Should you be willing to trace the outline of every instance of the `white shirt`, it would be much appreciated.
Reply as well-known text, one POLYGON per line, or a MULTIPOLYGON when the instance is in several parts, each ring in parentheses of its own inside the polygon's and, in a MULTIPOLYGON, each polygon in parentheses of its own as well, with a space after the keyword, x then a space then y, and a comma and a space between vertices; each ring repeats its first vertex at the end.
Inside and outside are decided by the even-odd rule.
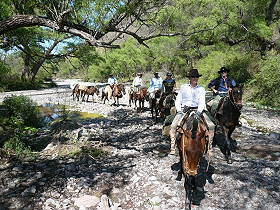
POLYGON ((143 86, 143 84, 142 77, 141 79, 138 75, 137 77, 135 77, 132 84, 134 87, 143 86))
POLYGON ((200 112, 201 112, 206 109, 205 100, 205 89, 201 86, 192 87, 190 84, 185 84, 183 85, 182 85, 179 91, 175 101, 175 106, 178 112, 181 111, 184 106, 193 107, 198 107, 197 111, 200 112))
POLYGON ((162 87, 162 83, 163 81, 161 77, 157 78, 155 77, 151 79, 150 84, 150 88, 153 92, 155 89, 161 89, 162 87))
POLYGON ((108 79, 108 84, 110 85, 117 84, 117 79, 115 77, 111 77, 109 78, 108 79))

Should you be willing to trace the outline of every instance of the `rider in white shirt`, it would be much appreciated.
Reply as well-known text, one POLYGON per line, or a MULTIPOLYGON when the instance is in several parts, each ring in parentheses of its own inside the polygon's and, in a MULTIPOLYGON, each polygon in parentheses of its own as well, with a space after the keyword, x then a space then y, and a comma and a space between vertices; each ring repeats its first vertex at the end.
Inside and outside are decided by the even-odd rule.
POLYGON ((117 80, 113 75, 114 74, 110 74, 108 80, 107 84, 108 83, 110 87, 109 89, 108 87, 108 96, 111 100, 112 96, 114 85, 116 85, 118 83, 117 80))
POLYGON ((175 154, 176 148, 175 150, 176 138, 176 130, 181 121, 184 117, 186 113, 183 112, 185 107, 197 109, 196 113, 199 117, 202 113, 208 125, 210 130, 209 133, 209 138, 211 143, 214 133, 214 129, 215 125, 203 111, 206 110, 205 97, 205 89, 201 86, 198 85, 198 80, 202 75, 199 74, 197 69, 191 69, 187 76, 189 78, 190 82, 191 83, 182 85, 180 89, 176 98, 175 105, 177 112, 177 113, 171 125, 170 131, 171 145, 170 154, 175 154))
POLYGON ((137 75, 134 79, 132 85, 132 87, 133 91, 138 92, 136 91, 140 91, 139 90, 143 85, 142 75, 144 74, 140 73, 137 73, 137 75))
POLYGON ((163 86, 162 82, 163 84, 163 82, 162 78, 159 76, 158 72, 155 72, 154 75, 155 77, 151 79, 150 84, 150 88, 149 86, 148 92, 150 93, 150 97, 153 98, 155 98, 155 95, 156 91, 161 90, 162 90, 163 86))

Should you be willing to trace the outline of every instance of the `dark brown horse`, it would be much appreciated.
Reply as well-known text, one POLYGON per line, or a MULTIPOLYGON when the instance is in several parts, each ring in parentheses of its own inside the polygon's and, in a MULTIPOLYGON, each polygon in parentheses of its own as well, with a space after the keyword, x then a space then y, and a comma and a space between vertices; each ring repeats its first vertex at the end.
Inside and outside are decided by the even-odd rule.
POLYGON ((81 92, 82 101, 86 101, 84 100, 85 96, 86 95, 87 95, 87 99, 86 102, 88 102, 89 96, 90 95, 92 95, 92 100, 94 103, 94 94, 96 94, 98 96, 100 92, 99 93, 99 88, 96 86, 88 86, 83 90, 81 92))
POLYGON ((227 96, 221 99, 216 116, 215 117, 218 123, 217 127, 216 125, 214 140, 213 145, 217 144, 219 147, 221 151, 225 156, 227 163, 232 163, 231 155, 231 151, 235 151, 236 143, 231 137, 232 134, 238 124, 241 113, 242 105, 243 85, 239 85, 241 86, 234 87, 230 89, 227 96))
POLYGON ((159 100, 161 96, 161 89, 157 89, 159 90, 156 90, 154 98, 153 96, 152 98, 150 93, 149 98, 149 103, 151 111, 152 117, 152 119, 153 117, 156 121, 159 114, 159 100))
POLYGON ((166 117, 167 116, 171 114, 170 111, 170 109, 174 106, 175 106, 176 95, 178 95, 174 92, 170 93, 163 93, 159 101, 159 110, 160 114, 159 114, 161 118, 165 119, 166 117))
MULTIPOLYGON (((123 98, 121 97, 126 94, 124 85, 122 84, 115 84, 112 89, 112 96, 114 100, 114 104, 119 105, 119 98, 123 98)), ((104 105, 107 99, 109 101, 108 93, 108 89, 112 87, 109 86, 106 86, 106 87, 102 89, 102 93, 101 100, 104 100, 104 105)))
MULTIPOLYGON (((208 131, 207 125, 205 121, 202 117, 198 117, 194 112, 190 110, 186 114, 180 125, 179 132, 181 133, 181 137, 178 143, 179 152, 180 156, 181 169, 179 171, 178 176, 180 180, 183 174, 185 178, 184 186, 186 191, 186 196, 189 200, 189 208, 190 210, 193 199, 193 193, 197 190, 196 180, 195 178, 198 173, 198 168, 201 160, 204 154, 206 154, 208 146, 208 139, 207 135, 208 131)), ((186 200, 186 209, 187 207, 187 198, 186 200)))
POLYGON ((141 87, 138 92, 136 92, 132 90, 129 93, 129 106, 131 106, 131 103, 134 102, 135 106, 136 109, 137 107, 137 100, 139 103, 139 109, 142 110, 143 110, 144 106, 144 103, 147 98, 148 94, 148 89, 145 87, 141 87))

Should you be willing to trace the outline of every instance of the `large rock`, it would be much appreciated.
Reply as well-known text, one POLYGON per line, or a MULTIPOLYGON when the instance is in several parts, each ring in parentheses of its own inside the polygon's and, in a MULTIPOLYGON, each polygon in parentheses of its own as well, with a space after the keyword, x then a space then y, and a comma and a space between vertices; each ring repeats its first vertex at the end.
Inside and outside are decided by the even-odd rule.
POLYGON ((79 207, 80 208, 84 209, 97 206, 100 200, 98 197, 89 195, 84 195, 84 196, 77 198, 72 199, 75 201, 74 205, 79 207))

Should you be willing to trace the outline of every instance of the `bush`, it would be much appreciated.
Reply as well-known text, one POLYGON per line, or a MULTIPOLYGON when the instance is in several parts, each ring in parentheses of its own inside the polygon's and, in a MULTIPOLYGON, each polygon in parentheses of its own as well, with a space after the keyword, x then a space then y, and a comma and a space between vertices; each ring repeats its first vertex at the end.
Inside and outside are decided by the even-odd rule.
POLYGON ((15 136, 11 138, 7 141, 4 144, 4 149, 9 150, 7 151, 11 150, 18 155, 29 155, 31 152, 31 148, 25 143, 24 142, 20 137, 16 135, 17 136, 15 136))
POLYGON ((6 97, 3 102, 3 108, 7 110, 5 115, 10 119, 12 119, 16 118, 17 122, 21 120, 23 121, 22 126, 40 127, 42 124, 42 120, 38 106, 29 98, 25 96, 13 96, 9 97, 6 97))
POLYGON ((280 84, 279 59, 279 55, 270 55, 265 57, 265 59, 259 61, 258 69, 257 70, 249 84, 249 88, 251 89, 251 93, 249 97, 250 101, 256 102, 262 105, 270 106, 275 107, 279 107, 280 105, 280 97, 279 99, 280 91, 280 84))

